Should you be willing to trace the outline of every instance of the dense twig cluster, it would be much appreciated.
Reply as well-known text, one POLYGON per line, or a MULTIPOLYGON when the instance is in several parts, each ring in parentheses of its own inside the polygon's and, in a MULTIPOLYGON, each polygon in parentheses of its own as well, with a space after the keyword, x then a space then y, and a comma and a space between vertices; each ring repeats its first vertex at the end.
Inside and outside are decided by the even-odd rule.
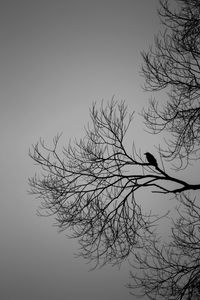
POLYGON ((137 254, 133 264, 134 270, 131 274, 133 281, 129 286, 133 294, 141 294, 146 295, 151 299, 167 299, 171 300, 190 299, 199 299, 200 295, 200 220, 200 206, 196 203, 195 199, 191 200, 191 196, 182 193, 178 200, 180 204, 177 208, 178 217, 175 222, 172 219, 172 235, 169 241, 162 243, 160 241, 156 236, 152 236, 150 240, 144 244, 144 248, 137 254), (137 268, 138 272, 134 272, 137 268))
POLYGON ((148 109, 144 111, 145 123, 152 133, 157 133, 164 131, 171 134, 170 138, 167 143, 167 148, 163 148, 163 155, 171 160, 179 158, 179 163, 178 168, 186 167, 189 161, 193 159, 196 160, 200 158, 200 102, 199 104, 200 88, 200 0, 189 1, 185 0, 179 0, 177 4, 180 4, 180 8, 176 11, 170 9, 167 1, 161 1, 161 8, 159 12, 162 22, 166 30, 155 39, 155 47, 146 52, 142 53, 144 64, 142 70, 146 82, 145 89, 149 91, 158 91, 167 88, 169 99, 165 104, 159 105, 161 101, 152 100, 148 109))
MULTIPOLYGON (((141 238, 141 231, 145 228, 149 228, 149 216, 143 215, 140 207, 135 200, 135 192, 139 187, 143 175, 135 175, 128 172, 128 165, 133 171, 136 165, 142 166, 142 162, 138 163, 133 156, 128 154, 123 143, 123 139, 133 117, 133 113, 127 116, 127 108, 123 102, 118 104, 113 101, 106 107, 101 106, 99 112, 94 104, 91 113, 92 124, 86 128, 86 136, 79 141, 75 141, 75 145, 70 144, 63 152, 64 159, 61 159, 57 152, 57 147, 60 136, 55 137, 53 149, 48 149, 42 141, 33 147, 33 151, 30 155, 42 168, 45 173, 41 179, 37 177, 30 179, 30 184, 32 188, 32 193, 42 198, 42 206, 49 214, 55 214, 60 229, 64 230, 69 227, 73 231, 72 236, 78 238, 81 246, 81 255, 89 259, 96 259, 98 264, 102 259, 103 263, 110 262, 119 262, 129 255, 133 247, 139 246, 139 238, 141 238), (42 151, 47 152, 42 155, 42 151)), ((149 179, 147 176, 147 185, 149 179)))

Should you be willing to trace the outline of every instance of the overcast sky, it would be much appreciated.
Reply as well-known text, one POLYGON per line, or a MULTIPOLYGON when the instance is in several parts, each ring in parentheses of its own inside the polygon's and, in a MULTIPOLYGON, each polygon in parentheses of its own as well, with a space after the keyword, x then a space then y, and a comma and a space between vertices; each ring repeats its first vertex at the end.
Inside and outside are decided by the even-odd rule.
MULTIPOLYGON (((149 95, 143 92, 141 85, 143 81, 139 74, 141 60, 140 51, 146 50, 153 41, 154 35, 159 29, 159 20, 156 12, 158 0, 14 0, 3 0, 0 5, 0 39, 1 43, 0 68, 0 115, 1 137, 0 160, 0 189, 1 193, 0 212, 0 298, 7 300, 125 300, 135 299, 124 286, 129 280, 127 265, 120 270, 109 266, 89 273, 90 268, 83 259, 74 257, 73 253, 78 249, 76 241, 68 240, 63 233, 59 234, 53 225, 53 219, 40 218, 35 214, 39 202, 27 193, 28 188, 27 179, 35 173, 33 163, 28 156, 28 149, 41 137, 50 142, 57 132, 63 132, 63 145, 72 137, 80 137, 83 133, 83 126, 89 121, 89 108, 93 101, 110 100, 114 94, 116 100, 124 99, 131 109, 139 112, 148 103, 149 95)), ((137 124, 138 128, 135 136, 144 152, 153 148, 154 144, 147 140, 141 135, 143 128, 137 124)))

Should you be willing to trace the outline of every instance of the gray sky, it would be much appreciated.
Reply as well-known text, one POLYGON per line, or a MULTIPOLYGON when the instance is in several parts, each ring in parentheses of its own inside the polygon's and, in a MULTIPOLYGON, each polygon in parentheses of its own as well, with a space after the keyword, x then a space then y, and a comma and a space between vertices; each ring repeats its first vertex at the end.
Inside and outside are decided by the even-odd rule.
MULTIPOLYGON (((58 234, 56 228, 52 227, 53 219, 36 217, 36 209, 39 203, 27 194, 27 178, 33 175, 35 170, 28 154, 29 147, 41 137, 50 142, 56 133, 63 131, 63 145, 71 137, 79 137, 83 135, 83 127, 89 120, 89 108, 93 101, 110 100, 113 95, 118 99, 125 99, 131 110, 140 111, 143 106, 147 104, 149 95, 141 89, 142 79, 139 74, 141 60, 140 51, 146 49, 153 41, 153 36, 159 29, 159 22, 156 12, 158 0, 65 0, 3 0, 0 5, 0 32, 1 48, 0 63, 1 67, 0 76, 0 123, 1 129, 0 168, 0 189, 1 193, 0 210, 0 263, 1 267, 0 280, 0 290, 1 298, 7 300, 101 300, 135 299, 124 286, 129 280, 127 265, 120 270, 108 266, 100 270, 88 272, 90 267, 81 259, 73 258, 77 248, 77 241, 69 240, 62 234, 58 234)), ((142 133, 143 128, 138 126, 136 136, 144 152, 155 146, 149 141, 147 150, 147 140, 142 133)))

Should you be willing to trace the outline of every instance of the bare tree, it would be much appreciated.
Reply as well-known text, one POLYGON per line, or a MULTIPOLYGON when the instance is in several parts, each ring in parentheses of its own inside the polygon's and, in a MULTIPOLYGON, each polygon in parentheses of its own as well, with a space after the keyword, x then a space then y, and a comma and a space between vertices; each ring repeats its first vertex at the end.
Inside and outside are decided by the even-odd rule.
POLYGON ((155 158, 149 151, 143 154, 135 148, 134 141, 131 151, 126 148, 126 135, 133 118, 134 113, 129 113, 125 102, 111 101, 107 103, 102 102, 99 108, 95 103, 90 110, 91 121, 85 129, 85 137, 70 143, 60 151, 59 146, 60 135, 54 137, 53 146, 49 148, 42 139, 30 151, 30 156, 42 170, 41 174, 29 179, 31 192, 41 200, 40 214, 54 215, 58 226, 61 231, 66 230, 68 235, 79 240, 80 248, 80 255, 98 265, 103 265, 107 263, 119 264, 128 258, 133 257, 133 270, 131 274, 132 282, 128 285, 132 292, 147 296, 151 299, 169 299, 174 300, 200 298, 200 207, 194 194, 200 190, 200 184, 192 184, 187 180, 180 179, 177 172, 174 177, 166 168, 166 160, 181 163, 176 166, 176 171, 187 167, 189 162, 199 159, 200 132, 199 71, 199 57, 200 53, 199 44, 200 1, 177 0, 179 7, 175 11, 170 9, 167 1, 161 1, 160 15, 166 30, 156 40, 154 49, 150 48, 149 52, 143 54, 144 63, 142 71, 146 81, 145 88, 152 92, 167 89, 168 101, 160 103, 155 100, 151 101, 148 109, 144 110, 143 114, 147 128, 154 134, 161 132, 172 136, 167 140, 167 148, 158 146, 158 154, 155 158), (171 224, 171 237, 165 241, 159 238, 156 229, 161 219, 169 215, 159 216, 152 212, 146 213, 138 200, 142 191, 151 192, 155 194, 174 196, 179 205, 171 224))
MULTIPOLYGON (((147 128, 154 134, 167 133, 167 147, 158 148, 161 156, 173 162, 176 171, 186 167, 194 160, 196 164, 200 157, 200 103, 199 99, 200 81, 200 0, 189 1, 185 0, 177 0, 177 9, 171 9, 168 1, 160 1, 161 7, 159 12, 165 31, 156 37, 154 48, 150 48, 148 52, 143 52, 144 64, 142 70, 145 81, 145 89, 152 92, 157 92, 163 90, 167 91, 168 100, 167 101, 151 100, 148 109, 144 110, 143 114, 147 128)), ((161 241, 157 235, 152 235, 149 241, 145 243, 143 250, 137 253, 133 265, 139 270, 130 274, 134 282, 129 285, 133 293, 137 291, 141 294, 146 295, 151 299, 168 299, 172 300, 187 299, 200 299, 200 216, 199 193, 195 194, 188 190, 188 192, 181 191, 174 196, 180 204, 176 209, 178 214, 172 221, 170 239, 165 242, 161 241)))

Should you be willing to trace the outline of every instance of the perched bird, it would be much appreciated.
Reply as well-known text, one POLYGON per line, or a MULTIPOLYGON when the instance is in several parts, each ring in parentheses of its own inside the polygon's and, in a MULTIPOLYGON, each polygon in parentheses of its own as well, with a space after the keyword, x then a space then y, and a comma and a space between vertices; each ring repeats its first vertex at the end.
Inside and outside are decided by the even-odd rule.
POLYGON ((147 155, 146 156, 146 160, 147 158, 148 163, 156 167, 158 166, 157 162, 155 158, 151 153, 147 152, 143 154, 147 155))

